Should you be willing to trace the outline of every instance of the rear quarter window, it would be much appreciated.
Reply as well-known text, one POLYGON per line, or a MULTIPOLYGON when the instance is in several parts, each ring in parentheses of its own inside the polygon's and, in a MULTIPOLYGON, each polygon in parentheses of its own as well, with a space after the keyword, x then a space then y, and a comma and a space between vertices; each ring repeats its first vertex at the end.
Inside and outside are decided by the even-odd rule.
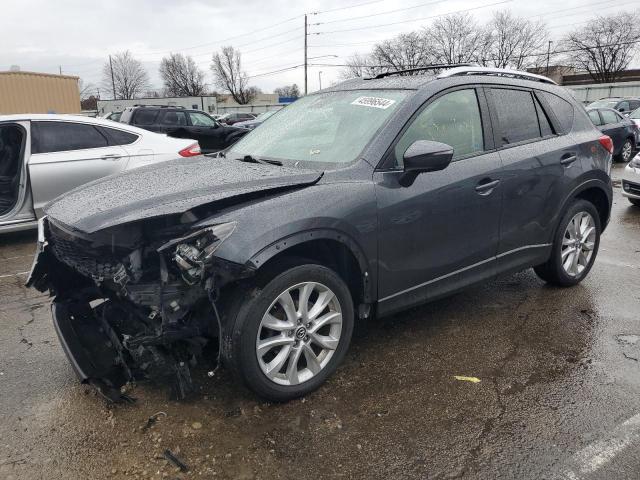
POLYGON ((134 114, 132 123, 136 125, 152 125, 155 123, 159 113, 159 111, 155 110, 137 110, 134 114))
POLYGON ((110 146, 127 145, 133 143, 140 137, 135 134, 123 131, 118 129, 114 129, 105 127, 97 127, 100 131, 108 140, 110 146))
POLYGON ((554 94, 548 92, 540 91, 538 93, 544 98, 549 105, 559 123, 559 129, 558 134, 564 134, 568 133, 572 130, 574 119, 574 106, 569 102, 554 94))

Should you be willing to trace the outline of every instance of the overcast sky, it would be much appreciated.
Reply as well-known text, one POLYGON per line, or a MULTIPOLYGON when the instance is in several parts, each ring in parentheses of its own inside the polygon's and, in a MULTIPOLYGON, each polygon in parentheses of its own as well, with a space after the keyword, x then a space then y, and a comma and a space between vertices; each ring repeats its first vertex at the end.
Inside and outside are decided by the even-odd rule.
MULTIPOLYGON (((567 31, 580 26, 597 14, 609 14, 636 8, 639 0, 513 0, 509 1, 493 0, 385 0, 381 1, 359 0, 292 1, 288 0, 121 0, 86 1, 72 0, 4 0, 0 17, 0 71, 17 64, 22 70, 57 73, 60 66, 63 73, 80 76, 86 82, 101 87, 102 69, 109 53, 129 50, 147 67, 153 87, 162 87, 157 71, 160 58, 172 51, 191 55, 206 73, 207 82, 213 82, 209 67, 212 52, 225 45, 232 45, 241 49, 244 70, 252 77, 250 83, 269 93, 277 86, 296 83, 302 88, 304 77, 302 68, 275 73, 269 73, 303 63, 303 14, 313 12, 321 12, 309 15, 309 57, 327 56, 319 59, 310 59, 309 63, 341 64, 353 53, 367 53, 375 42, 427 26, 435 16, 467 10, 480 22, 486 22, 496 10, 509 9, 518 15, 545 21, 554 40, 567 31)), ((340 68, 328 66, 310 66, 309 71, 309 91, 317 90, 320 70, 324 87, 337 80, 340 68)))

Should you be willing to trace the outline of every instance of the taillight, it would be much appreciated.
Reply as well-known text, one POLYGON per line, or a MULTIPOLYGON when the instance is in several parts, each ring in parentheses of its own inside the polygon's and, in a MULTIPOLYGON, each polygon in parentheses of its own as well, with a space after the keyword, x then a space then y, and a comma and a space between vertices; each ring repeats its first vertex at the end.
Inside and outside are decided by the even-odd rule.
POLYGON ((180 156, 185 157, 189 157, 196 156, 201 154, 201 150, 199 144, 195 143, 183 149, 178 152, 180 156))
POLYGON ((611 154, 613 154, 614 148, 612 139, 608 136, 604 135, 599 138, 599 142, 605 150, 606 150, 611 154))

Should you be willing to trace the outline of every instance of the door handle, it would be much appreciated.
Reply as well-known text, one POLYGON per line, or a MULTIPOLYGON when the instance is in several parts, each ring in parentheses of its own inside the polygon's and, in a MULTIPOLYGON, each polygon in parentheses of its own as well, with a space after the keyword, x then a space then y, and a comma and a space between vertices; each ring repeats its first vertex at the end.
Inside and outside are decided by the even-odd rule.
POLYGON ((99 157, 103 160, 110 160, 114 161, 119 159, 123 156, 122 155, 114 154, 108 154, 101 157, 99 157))
POLYGON ((577 159, 577 158, 576 154, 570 153, 571 154, 566 154, 561 157, 560 164, 564 166, 568 166, 574 163, 577 159))
POLYGON ((476 186, 475 189, 476 192, 481 195, 489 195, 493 190, 500 182, 500 180, 496 180, 490 181, 482 180, 482 182, 487 182, 485 183, 481 183, 476 186))

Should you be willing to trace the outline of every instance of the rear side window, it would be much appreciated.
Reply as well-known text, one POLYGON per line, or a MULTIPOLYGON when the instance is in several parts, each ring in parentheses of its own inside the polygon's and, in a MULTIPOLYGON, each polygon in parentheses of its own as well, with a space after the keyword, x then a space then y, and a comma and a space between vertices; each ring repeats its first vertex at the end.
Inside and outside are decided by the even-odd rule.
POLYGON ((620 121, 620 117, 613 111, 604 109, 600 111, 604 124, 610 124, 617 123, 620 121))
POLYGON ((498 118, 501 134, 501 139, 503 144, 511 144, 537 138, 541 136, 537 120, 537 114, 535 105, 531 93, 527 91, 504 89, 492 89, 493 100, 498 118))
POLYGON ((163 115, 160 121, 160 125, 171 126, 187 126, 187 121, 185 112, 167 111, 163 115))
POLYGON ((590 118, 594 125, 598 126, 602 125, 602 120, 601 122, 600 116, 597 110, 591 110, 589 111, 588 112, 589 118, 590 118))
POLYGON ((137 110, 134 114, 133 121, 132 123, 136 125, 152 125, 156 122, 159 112, 158 110, 147 109, 145 110, 137 110))
POLYGON ((32 125, 33 141, 32 148, 32 153, 44 153, 99 148, 108 146, 107 140, 93 125, 67 122, 34 122, 32 125))
POLYGON ((564 134, 570 132, 573 126, 574 116, 574 108, 572 104, 556 95, 547 92, 539 91, 538 93, 542 95, 551 108, 560 125, 557 133, 564 134))
POLYGON ((455 159, 485 150, 480 110, 475 90, 471 89, 453 91, 436 99, 420 112, 400 138, 395 148, 395 158, 397 167, 403 165, 403 155, 413 142, 420 140, 430 140, 444 143, 453 147, 455 159))
POLYGON ((107 137, 109 145, 113 146, 122 145, 127 145, 135 142, 139 137, 139 136, 131 133, 116 129, 109 128, 105 127, 97 127, 103 135, 107 137))

